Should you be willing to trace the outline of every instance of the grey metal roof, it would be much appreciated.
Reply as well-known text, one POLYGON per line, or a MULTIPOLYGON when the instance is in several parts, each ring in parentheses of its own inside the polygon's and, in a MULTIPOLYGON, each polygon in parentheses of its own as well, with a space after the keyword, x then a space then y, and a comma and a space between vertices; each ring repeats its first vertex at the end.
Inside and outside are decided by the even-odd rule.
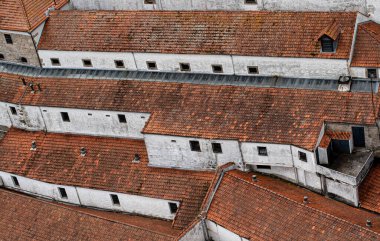
MULTIPOLYGON (((254 86, 259 87, 291 88, 296 89, 306 89, 329 90, 337 91, 338 87, 338 81, 333 79, 318 79, 296 78, 288 78, 273 76, 255 76, 251 75, 247 76, 211 74, 191 73, 149 72, 151 71, 109 70, 79 69, 40 68, 4 62, 0 62, 0 72, 17 74, 26 76, 41 77, 67 78, 84 79, 101 79, 124 80, 158 81, 165 82, 175 82, 201 84, 216 85, 254 86)), ((364 79, 354 78, 352 82, 351 92, 370 92, 372 90, 377 93, 379 86, 377 81, 372 81, 372 88, 370 79, 364 79)))

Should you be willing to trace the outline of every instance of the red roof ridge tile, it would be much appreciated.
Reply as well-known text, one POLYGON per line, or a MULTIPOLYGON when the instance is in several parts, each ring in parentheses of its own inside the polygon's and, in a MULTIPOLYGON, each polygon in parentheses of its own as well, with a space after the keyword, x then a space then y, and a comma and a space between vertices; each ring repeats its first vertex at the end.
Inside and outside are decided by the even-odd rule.
POLYGON ((238 180, 246 183, 256 187, 269 193, 274 194, 291 202, 296 204, 296 205, 304 207, 323 214, 333 218, 344 222, 348 224, 353 225, 361 229, 369 231, 379 236, 380 238, 380 233, 378 233, 370 229, 366 228, 363 227, 352 222, 350 222, 346 220, 331 214, 315 208, 309 206, 302 203, 296 201, 290 198, 271 190, 262 186, 261 186, 258 184, 253 183, 246 180, 233 174, 227 173, 224 174, 230 177, 232 177, 238 180))

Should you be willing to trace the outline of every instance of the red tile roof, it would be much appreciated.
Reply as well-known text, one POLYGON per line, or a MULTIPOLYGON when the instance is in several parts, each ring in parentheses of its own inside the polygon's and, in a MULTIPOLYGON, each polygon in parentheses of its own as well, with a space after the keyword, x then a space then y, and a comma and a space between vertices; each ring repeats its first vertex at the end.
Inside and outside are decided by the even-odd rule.
POLYGON ((148 167, 146 148, 144 142, 139 140, 134 140, 58 134, 47 134, 43 132, 28 132, 11 128, 0 142, 0 170, 7 172, 50 183, 118 192, 171 200, 179 200, 181 204, 173 224, 174 228, 183 228, 193 221, 197 215, 203 200, 214 176, 213 172, 199 172, 148 167), (131 163, 136 153, 141 155, 141 163, 131 163), (37 151, 29 151, 32 140, 36 141, 37 151), (80 147, 85 147, 87 151, 85 158, 80 155, 80 147))
POLYGON ((351 65, 353 67, 375 67, 380 68, 380 24, 371 21, 369 22, 363 23, 359 25, 358 30, 357 37, 354 49, 354 53, 351 65))
POLYGON ((345 132, 337 131, 327 130, 324 134, 320 142, 319 147, 323 148, 327 148, 332 140, 350 140, 351 138, 351 133, 349 132, 345 132))
POLYGON ((223 227, 241 236, 250 240, 354 240, 380 240, 380 235, 368 229, 336 217, 278 194, 268 189, 259 186, 230 173, 226 173, 215 195, 206 218, 217 223, 223 227))
POLYGON ((176 240, 172 236, 156 233, 153 227, 149 230, 109 220, 93 215, 78 211, 45 201, 23 195, 0 189, 0 211, 1 215, 0 224, 0 239, 9 241, 24 240, 93 240, 104 241, 108 240, 153 241, 157 241, 176 240))
MULTIPOLYGON (((56 79, 46 78, 27 78, 28 80, 41 83, 42 92, 31 94, 28 90, 24 96, 25 90, 17 76, 5 75, 0 80, 0 88, 4 94, 0 96, 0 101, 25 104, 30 105, 87 109, 153 113, 144 131, 145 133, 220 139, 238 139, 242 141, 249 141, 267 143, 292 144, 310 150, 315 147, 324 121, 345 123, 374 125, 375 120, 373 111, 368 106, 372 98, 371 93, 359 92, 346 92, 257 87, 214 85, 134 81, 56 79)), ((377 94, 374 98, 375 106, 379 105, 377 94)))
POLYGON ((2 0, 0 3, 0 29, 3 30, 21 31, 26 32, 31 31, 38 27, 47 18, 45 14, 46 10, 51 6, 55 6, 56 10, 60 8, 69 2, 69 0, 2 0))
POLYGON ((57 11, 48 20, 38 48, 42 50, 133 52, 170 53, 179 54, 225 54, 251 56, 295 57, 348 59, 349 57, 356 19, 356 13, 342 12, 276 12, 242 11, 130 11, 57 11), (317 40, 321 31, 330 26, 334 20, 341 28, 341 35, 336 53, 321 53, 320 44, 317 40))
POLYGON ((369 173, 366 177, 362 183, 359 188, 359 200, 361 204, 361 207, 375 212, 380 213, 380 164, 376 159, 369 173))
POLYGON ((324 148, 324 149, 328 148, 329 144, 330 146, 331 140, 331 139, 329 135, 326 134, 328 133, 325 133, 322 138, 319 145, 320 148, 324 148))

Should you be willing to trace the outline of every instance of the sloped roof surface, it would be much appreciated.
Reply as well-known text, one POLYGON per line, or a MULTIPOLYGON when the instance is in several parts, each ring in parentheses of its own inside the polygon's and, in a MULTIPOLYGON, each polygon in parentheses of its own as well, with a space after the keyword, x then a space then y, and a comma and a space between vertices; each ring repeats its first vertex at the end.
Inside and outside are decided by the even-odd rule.
MULTIPOLYGON (((372 97, 371 93, 355 92, 347 92, 253 87, 243 86, 211 85, 134 81, 97 80, 42 78, 34 78, 28 77, 27 81, 39 82, 42 88, 42 92, 31 93, 23 86, 19 76, 4 74, 0 81, 0 87, 4 93, 0 97, 0 101, 29 105, 117 111, 153 113, 144 130, 145 133, 220 139, 238 139, 242 141, 249 141, 267 143, 292 144, 311 151, 316 145, 323 121, 373 125, 375 121, 374 111, 370 108, 372 97)), ((374 104, 378 107, 378 96, 374 95, 374 104)), ((377 116, 378 110, 374 110, 377 116)))
POLYGON ((157 241, 176 240, 172 237, 154 232, 154 229, 150 230, 140 228, 101 218, 51 203, 0 189, 0 211, 1 215, 0 224, 0 239, 9 241, 24 240, 82 240, 115 241, 119 240, 142 241, 157 241))
POLYGON ((373 211, 380 214, 380 164, 379 162, 375 160, 375 162, 372 167, 370 171, 362 183, 359 187, 359 200, 363 208, 373 211))
POLYGON ((356 18, 356 13, 344 12, 273 12, 247 11, 128 11, 55 11, 48 21, 38 47, 41 50, 92 51, 169 53, 180 54, 225 54, 251 56, 302 57, 309 58, 324 58, 347 59, 350 52, 356 18), (334 20, 341 28, 341 35, 336 53, 321 53, 320 44, 317 39, 320 32, 331 25, 334 20))
POLYGON ((106 138, 46 133, 42 132, 30 132, 14 129, 10 129, 4 138, 0 142, 0 170, 38 180, 50 183, 88 188, 139 195, 156 198, 179 201, 181 202, 180 206, 173 224, 174 228, 185 228, 198 214, 203 200, 214 176, 213 172, 200 172, 148 167, 147 153, 144 141, 112 138, 106 138), (140 163, 131 163, 136 153, 142 157, 140 163), (85 158, 80 155, 80 147, 85 147, 87 151, 85 158), (30 151, 32 141, 36 141, 37 151, 30 151))
POLYGON ((222 180, 211 204, 207 217, 208 219, 217 223, 223 227, 249 240, 343 240, 347 241, 352 240, 380 240, 380 235, 370 230, 343 220, 341 219, 285 197, 274 192, 244 180, 232 174, 227 173, 222 180))
POLYGON ((371 67, 380 68, 380 24, 371 21, 364 23, 360 24, 358 28, 357 38, 355 44, 354 53, 351 65, 353 67, 371 67))
POLYGON ((47 18, 45 13, 49 7, 55 6, 56 10, 68 3, 68 0, 2 0, 0 3, 0 29, 3 30, 21 31, 26 32, 34 30, 37 27, 47 18))

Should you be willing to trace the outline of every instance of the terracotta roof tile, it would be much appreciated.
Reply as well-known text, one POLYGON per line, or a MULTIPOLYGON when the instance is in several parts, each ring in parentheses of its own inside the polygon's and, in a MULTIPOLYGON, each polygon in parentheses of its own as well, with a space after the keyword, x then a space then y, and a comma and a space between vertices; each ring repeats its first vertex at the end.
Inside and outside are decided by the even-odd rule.
POLYGON ((375 161, 372 168, 367 176, 362 183, 359 188, 359 200, 361 204, 362 207, 375 212, 380 213, 380 163, 375 161))
POLYGON ((0 142, 0 170, 38 180, 50 183, 118 192, 172 200, 177 200, 182 202, 172 227, 183 228, 193 221, 200 209, 203 200, 214 176, 213 172, 199 172, 148 167, 147 153, 144 141, 136 140, 55 134, 47 134, 43 132, 30 132, 14 129, 10 129, 6 135, 0 142), (140 163, 131 163, 136 153, 140 154, 141 158, 140 163), (37 151, 30 151, 30 146, 33 139, 37 144, 37 151), (86 147, 87 154, 84 158, 80 154, 80 147, 86 147))
POLYGON ((153 229, 149 230, 136 227, 109 220, 85 213, 67 208, 59 205, 0 189, 0 211, 1 215, 0 224, 0 239, 9 241, 24 240, 102 240, 115 240, 145 241, 149 240, 154 241, 175 240, 174 237, 157 233, 153 229))
POLYGON ((208 219, 237 234, 250 240, 346 240, 380 240, 380 235, 370 230, 346 221, 291 199, 255 184, 249 182, 230 173, 226 173, 214 197, 207 216, 208 219))
POLYGON ((330 25, 329 25, 324 29, 322 30, 317 39, 319 39, 323 36, 325 35, 329 37, 335 41, 336 40, 337 40, 342 31, 341 26, 336 20, 332 21, 330 25))
POLYGON ((0 3, 0 30, 6 30, 21 31, 26 32, 31 31, 38 27, 42 22, 46 20, 45 12, 49 7, 54 6, 58 9, 65 5, 69 0, 9 0, 2 0, 0 3))
POLYGON ((351 138, 351 134, 350 132, 346 132, 338 131, 327 130, 326 133, 331 139, 338 140, 350 140, 351 138))
POLYGON ((322 138, 320 142, 319 147, 327 149, 331 142, 331 140, 330 136, 326 133, 325 133, 322 138))
POLYGON ((251 56, 264 56, 348 59, 356 20, 356 13, 342 12, 270 12, 248 11, 130 11, 55 11, 48 20, 38 48, 42 50, 133 52, 172 53, 179 54, 225 54, 251 56), (341 28, 341 35, 336 53, 320 53, 320 43, 316 40, 321 31, 330 26, 334 20, 341 28))
MULTIPOLYGON (((238 139, 242 141, 248 141, 268 143, 291 144, 310 150, 316 146, 323 121, 370 125, 375 123, 374 113, 368 106, 372 98, 371 93, 359 92, 347 92, 253 87, 243 86, 207 85, 175 83, 132 81, 58 79, 44 78, 28 78, 28 81, 41 82, 42 92, 31 94, 28 90, 24 96, 25 88, 17 76, 5 75, 0 80, 0 87, 4 94, 0 96, 1 101, 31 105, 87 109, 153 113, 144 130, 145 133, 220 139, 238 139)), ((373 99, 378 107, 378 95, 373 99)))
POLYGON ((375 67, 380 68, 380 24, 371 21, 359 25, 358 30, 357 37, 354 50, 354 53, 351 65, 353 67, 375 67))

